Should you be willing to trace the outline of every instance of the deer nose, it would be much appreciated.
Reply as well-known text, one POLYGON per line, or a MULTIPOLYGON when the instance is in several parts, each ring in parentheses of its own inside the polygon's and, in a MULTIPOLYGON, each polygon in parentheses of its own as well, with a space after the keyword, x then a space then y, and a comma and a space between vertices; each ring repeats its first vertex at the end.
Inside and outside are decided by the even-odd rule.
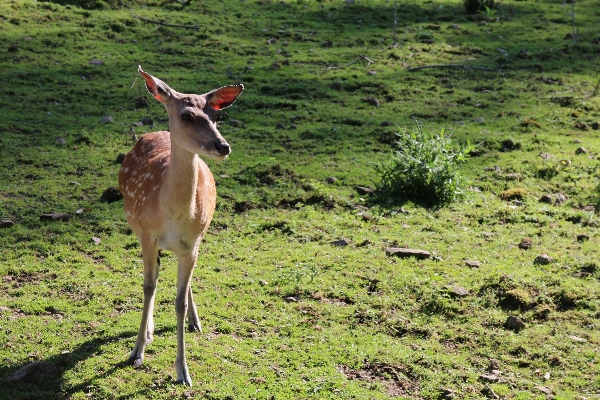
POLYGON ((228 143, 224 141, 223 142, 219 142, 215 143, 215 147, 217 151, 220 156, 226 156, 230 154, 231 150, 231 149, 228 143))

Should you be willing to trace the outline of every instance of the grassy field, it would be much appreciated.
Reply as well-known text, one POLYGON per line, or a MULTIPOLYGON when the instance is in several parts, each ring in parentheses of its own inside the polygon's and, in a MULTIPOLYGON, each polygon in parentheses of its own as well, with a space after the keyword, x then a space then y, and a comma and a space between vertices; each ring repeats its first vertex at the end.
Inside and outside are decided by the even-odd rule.
POLYGON ((571 5, 559 0, 501 3, 495 10, 469 15, 460 1, 361 1, 264 0, 178 1, 74 0, 50 1, 0 0, 0 272, 0 399, 145 399, 180 398, 227 399, 600 399, 600 216, 600 139, 600 9, 596 0, 578 0, 575 6, 577 35, 573 34, 571 5), (142 268, 139 245, 126 223, 121 201, 106 202, 105 190, 117 185, 118 154, 127 152, 141 133, 168 128, 166 110, 145 91, 137 65, 181 92, 202 93, 227 84, 243 82, 247 90, 221 117, 220 131, 234 149, 226 163, 208 162, 217 182, 218 202, 212 225, 202 245, 192 284, 204 333, 185 335, 193 388, 174 385, 176 259, 164 253, 155 309, 156 334, 140 370, 123 365, 134 344, 142 309, 142 268), (380 187, 378 168, 395 152, 396 132, 413 129, 416 120, 429 133, 445 132, 456 145, 479 144, 459 169, 463 180, 461 199, 445 207, 426 207, 419 197, 391 198, 359 189, 380 187), (422 260, 387 255, 388 246, 430 251, 433 257, 422 260), (14 381, 13 374, 33 361, 42 362, 36 374, 14 381), (40 215, 66 212, 68 220, 46 221, 40 215), (506 325, 509 316, 524 322, 517 328, 506 325), (452 64, 412 71, 410 67, 452 64))

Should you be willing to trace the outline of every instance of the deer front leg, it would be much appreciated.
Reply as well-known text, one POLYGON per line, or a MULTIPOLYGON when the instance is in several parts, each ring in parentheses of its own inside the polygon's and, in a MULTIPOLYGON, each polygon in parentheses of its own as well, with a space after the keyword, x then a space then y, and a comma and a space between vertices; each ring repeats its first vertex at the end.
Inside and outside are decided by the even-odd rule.
MULTIPOLYGON (((186 313, 188 309, 188 302, 191 295, 190 288, 191 277, 196 261, 197 253, 186 256, 178 257, 178 274, 176 302, 177 330, 177 355, 175 364, 177 373, 177 383, 192 386, 192 382, 188 370, 185 354, 185 330, 184 326, 186 313)), ((193 313, 196 314, 195 310, 193 313)))
POLYGON ((153 315, 155 294, 159 267, 158 254, 158 250, 155 243, 149 243, 145 240, 142 244, 142 250, 144 269, 144 282, 143 286, 144 296, 144 303, 141 321, 135 345, 126 364, 137 368, 142 365, 145 346, 149 344, 153 341, 154 325, 153 315))
POLYGON ((191 332, 202 332, 201 322, 200 321, 197 313, 197 309, 194 301, 191 287, 191 283, 188 289, 188 307, 187 311, 188 325, 188 330, 191 332))

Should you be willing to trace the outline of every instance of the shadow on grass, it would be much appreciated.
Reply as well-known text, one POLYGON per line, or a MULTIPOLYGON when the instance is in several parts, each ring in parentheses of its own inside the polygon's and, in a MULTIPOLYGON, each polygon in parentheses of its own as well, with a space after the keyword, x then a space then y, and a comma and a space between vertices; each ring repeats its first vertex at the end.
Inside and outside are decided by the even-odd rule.
MULTIPOLYGON (((51 355, 44 359, 38 360, 39 366, 22 380, 10 382, 6 379, 31 363, 27 362, 16 365, 0 365, 0 387, 4 388, 0 393, 0 399, 18 400, 23 399, 50 399, 67 398, 76 393, 83 392, 90 387, 97 376, 93 376, 76 385, 67 387, 63 377, 66 372, 74 368, 79 364, 94 356, 102 353, 102 348, 112 343, 136 337, 137 332, 128 331, 114 336, 93 338, 77 346, 70 353, 51 355)), ((98 371, 104 377, 109 376, 121 368, 128 368, 126 364, 127 354, 124 353, 122 362, 105 371, 98 371)), ((155 331, 156 335, 172 331, 172 328, 165 327, 155 331)), ((143 395, 145 390, 138 392, 143 395)), ((149 392, 147 398, 151 397, 149 392)))

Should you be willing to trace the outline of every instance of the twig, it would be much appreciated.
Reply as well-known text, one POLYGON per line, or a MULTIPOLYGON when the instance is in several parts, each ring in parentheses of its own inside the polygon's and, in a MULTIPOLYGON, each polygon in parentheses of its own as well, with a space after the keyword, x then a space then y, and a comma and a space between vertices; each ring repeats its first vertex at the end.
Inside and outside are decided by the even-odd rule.
POLYGON ((394 34, 393 38, 394 42, 394 46, 396 46, 398 44, 397 37, 397 1, 395 0, 394 3, 394 30, 393 34, 394 34))
MULTIPOLYGON (((135 18, 139 19, 143 21, 160 25, 170 27, 176 27, 189 29, 193 29, 197 30, 201 28, 200 26, 173 24, 167 23, 163 21, 154 20, 142 17, 136 16, 132 16, 135 18)), ((205 26, 205 30, 207 29, 205 26)))
POLYGON ((368 62, 368 66, 369 65, 376 62, 372 60, 363 55, 360 55, 358 59, 344 65, 337 67, 339 66, 331 66, 324 68, 327 70, 335 69, 339 69, 344 68, 348 66, 356 63, 362 60, 364 60, 368 62))
POLYGON ((593 97, 597 95, 599 90, 600 90, 600 77, 598 81, 598 82, 593 91, 590 97, 593 97))
POLYGON ((433 65, 428 65, 415 67, 407 68, 407 71, 411 71, 410 72, 422 69, 433 68, 461 68, 469 70, 477 69, 491 71, 500 71, 501 69, 487 67, 477 66, 469 66, 462 64, 435 64, 433 65))
POLYGON ((572 4, 572 37, 574 44, 574 46, 577 46, 578 38, 578 27, 576 30, 575 23, 575 0, 571 0, 572 4))

